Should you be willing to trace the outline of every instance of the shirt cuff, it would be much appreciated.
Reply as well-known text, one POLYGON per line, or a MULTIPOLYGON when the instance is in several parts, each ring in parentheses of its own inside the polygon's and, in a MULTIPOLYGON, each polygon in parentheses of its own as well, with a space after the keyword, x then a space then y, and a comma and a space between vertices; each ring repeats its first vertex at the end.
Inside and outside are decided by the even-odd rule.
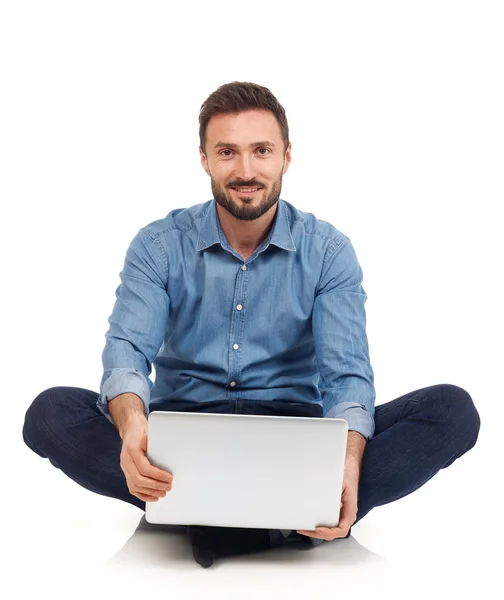
POLYGON ((374 418, 364 405, 354 402, 340 402, 335 405, 329 410, 325 416, 325 418, 341 418, 347 421, 349 431, 356 431, 362 434, 368 442, 373 437, 375 428, 374 418))
POLYGON ((142 373, 136 369, 126 368, 114 368, 109 377, 103 384, 96 404, 103 415, 107 417, 110 422, 114 423, 108 409, 108 402, 119 395, 128 392, 136 394, 141 398, 144 405, 145 414, 148 414, 148 409, 150 398, 150 387, 146 379, 142 373))

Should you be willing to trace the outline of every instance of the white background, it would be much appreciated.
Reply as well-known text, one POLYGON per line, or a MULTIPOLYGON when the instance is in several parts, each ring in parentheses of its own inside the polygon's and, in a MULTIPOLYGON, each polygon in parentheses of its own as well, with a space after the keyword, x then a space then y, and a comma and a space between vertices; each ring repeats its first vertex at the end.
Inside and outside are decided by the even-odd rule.
POLYGON ((247 3, 93 2, 16 2, 0 3, 0 155, 3 407, 2 448, 3 567, 14 584, 9 596, 77 594, 90 585, 95 597, 110 597, 113 589, 124 597, 246 597, 301 595, 411 597, 423 586, 429 594, 478 591, 486 598, 498 597, 502 533, 501 498, 503 389, 502 222, 504 145, 503 35, 504 21, 500 2, 251 2, 247 3), (211 199, 210 181, 199 163, 198 112, 203 100, 220 85, 235 80, 252 81, 270 88, 287 111, 293 150, 291 167, 285 176, 281 198, 332 223, 351 238, 364 273, 370 354, 379 405, 412 390, 437 383, 454 383, 472 395, 483 422, 476 447, 409 497, 373 511, 354 528, 352 538, 278 564, 273 556, 222 561, 216 569, 202 570, 180 540, 131 537, 142 514, 136 508, 87 492, 24 446, 21 433, 25 410, 39 392, 59 384, 98 390, 105 333, 127 246, 139 228, 175 209, 211 199), (386 559, 377 574, 390 574, 379 586, 366 557, 372 553, 386 559), (105 564, 115 561, 129 566, 111 575, 105 564), (176 562, 163 554, 168 546, 181 554, 176 562), (134 577, 149 566, 155 566, 150 576, 134 577))

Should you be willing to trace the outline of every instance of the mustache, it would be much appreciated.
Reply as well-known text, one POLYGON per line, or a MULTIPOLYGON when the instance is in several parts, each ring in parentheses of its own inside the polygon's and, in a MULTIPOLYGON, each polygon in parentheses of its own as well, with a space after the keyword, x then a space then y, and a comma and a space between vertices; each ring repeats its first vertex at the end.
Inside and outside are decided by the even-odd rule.
POLYGON ((256 181, 248 182, 238 181, 240 182, 232 182, 227 185, 228 188, 237 187, 258 187, 262 188, 266 186, 256 181))

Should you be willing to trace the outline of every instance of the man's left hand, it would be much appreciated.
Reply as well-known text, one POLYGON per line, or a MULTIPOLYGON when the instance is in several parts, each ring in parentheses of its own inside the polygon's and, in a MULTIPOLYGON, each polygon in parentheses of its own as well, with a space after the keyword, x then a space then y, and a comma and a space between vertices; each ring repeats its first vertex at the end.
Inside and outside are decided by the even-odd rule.
POLYGON ((311 537, 321 539, 327 541, 331 541, 337 538, 344 538, 348 533, 351 526, 356 520, 358 507, 357 505, 358 495, 359 468, 349 463, 345 468, 343 482, 340 517, 338 526, 333 528, 327 527, 319 527, 314 530, 297 530, 298 533, 311 537))

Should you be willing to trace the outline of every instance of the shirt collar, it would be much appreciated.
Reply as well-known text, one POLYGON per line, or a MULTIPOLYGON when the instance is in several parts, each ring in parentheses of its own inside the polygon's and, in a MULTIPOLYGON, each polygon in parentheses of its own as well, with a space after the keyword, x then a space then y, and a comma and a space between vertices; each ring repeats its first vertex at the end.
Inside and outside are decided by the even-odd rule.
MULTIPOLYGON (((208 202, 208 206, 206 212, 202 218, 198 239, 197 250, 204 250, 217 243, 221 242, 220 234, 225 239, 218 217, 215 198, 208 202)), ((283 200, 279 198, 278 205, 273 226, 269 236, 269 242, 266 247, 273 244, 280 248, 290 251, 296 251, 296 247, 293 240, 287 213, 287 209, 283 200)))

